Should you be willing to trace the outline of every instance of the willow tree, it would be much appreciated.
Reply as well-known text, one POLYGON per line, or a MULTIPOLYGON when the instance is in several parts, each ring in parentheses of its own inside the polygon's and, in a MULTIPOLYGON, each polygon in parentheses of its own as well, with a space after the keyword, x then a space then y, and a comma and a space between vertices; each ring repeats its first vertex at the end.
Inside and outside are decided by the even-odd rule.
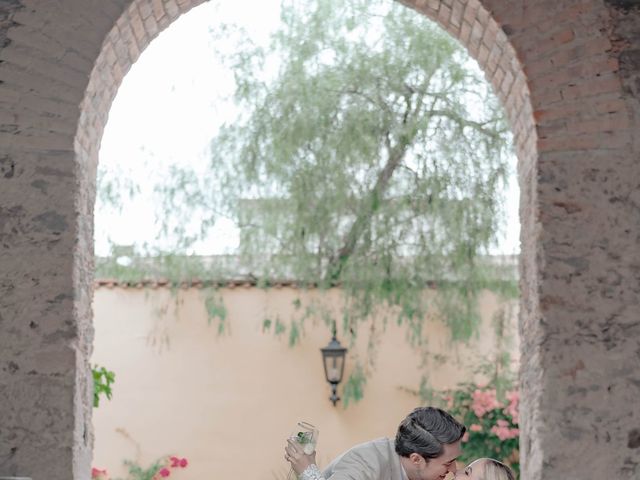
MULTIPOLYGON (((171 181, 159 187, 165 197, 165 225, 179 225, 181 218, 203 218, 198 236, 173 228, 173 234, 182 233, 182 248, 206 233, 221 215, 233 218, 241 230, 240 268, 264 285, 286 278, 323 292, 339 285, 345 302, 339 314, 320 300, 280 326, 294 341, 305 318, 318 316, 352 338, 358 335, 359 325, 374 318, 394 319, 407 326, 410 340, 419 346, 424 340, 423 324, 427 315, 438 315, 450 326, 453 339, 468 339, 477 325, 476 296, 481 289, 498 286, 501 280, 485 257, 497 239, 502 214, 501 201, 508 171, 507 130, 498 104, 460 46, 422 16, 394 2, 347 0, 284 1, 280 27, 273 35, 268 49, 252 44, 245 33, 230 26, 217 29, 217 37, 237 40, 231 53, 223 57, 236 79, 237 118, 223 126, 212 142, 210 167, 206 174, 176 167, 171 181)), ((362 361, 348 387, 357 391, 367 370, 367 359, 362 361)))

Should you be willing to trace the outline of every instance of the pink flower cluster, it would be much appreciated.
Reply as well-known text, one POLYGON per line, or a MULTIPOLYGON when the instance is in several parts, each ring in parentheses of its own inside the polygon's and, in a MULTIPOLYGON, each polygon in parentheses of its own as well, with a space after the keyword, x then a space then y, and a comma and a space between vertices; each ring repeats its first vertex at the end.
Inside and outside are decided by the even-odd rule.
POLYGON ((518 437, 519 433, 519 428, 510 428, 509 423, 505 420, 501 419, 497 420, 497 424, 491 428, 491 433, 495 434, 501 441, 508 439, 514 438, 518 437))
POLYGON ((471 407, 477 417, 480 418, 486 413, 501 406, 496 397, 496 389, 490 389, 484 390, 476 389, 472 395, 472 405, 471 407))
POLYGON ((506 392, 506 399, 510 402, 504 410, 504 413, 511 416, 513 423, 518 424, 519 422, 518 412, 519 404, 519 393, 516 389, 512 391, 506 392))
POLYGON ((158 472, 153 478, 154 480, 156 479, 169 477, 172 474, 170 469, 179 468, 185 468, 188 464, 187 458, 182 458, 171 456, 169 458, 170 464, 167 466, 162 468, 158 472))
MULTIPOLYGON (((161 468, 152 478, 152 480, 159 480, 170 476, 172 472, 172 469, 181 468, 186 468, 188 465, 188 459, 172 456, 168 457, 164 467, 161 468)), ((91 477, 94 480, 110 480, 107 471, 95 468, 92 468, 91 477)))

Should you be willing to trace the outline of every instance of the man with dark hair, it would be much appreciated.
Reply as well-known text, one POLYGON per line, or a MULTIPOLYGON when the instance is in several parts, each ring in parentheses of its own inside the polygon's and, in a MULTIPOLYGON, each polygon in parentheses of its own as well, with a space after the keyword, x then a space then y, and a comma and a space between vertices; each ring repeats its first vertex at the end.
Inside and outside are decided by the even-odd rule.
POLYGON ((338 457, 321 473, 315 463, 315 454, 305 455, 300 445, 292 439, 288 440, 285 450, 285 459, 290 463, 301 480, 442 480, 449 472, 456 473, 456 460, 461 452, 461 440, 467 428, 445 411, 432 407, 420 407, 413 410, 400 424, 395 439, 383 438, 357 445, 338 457))

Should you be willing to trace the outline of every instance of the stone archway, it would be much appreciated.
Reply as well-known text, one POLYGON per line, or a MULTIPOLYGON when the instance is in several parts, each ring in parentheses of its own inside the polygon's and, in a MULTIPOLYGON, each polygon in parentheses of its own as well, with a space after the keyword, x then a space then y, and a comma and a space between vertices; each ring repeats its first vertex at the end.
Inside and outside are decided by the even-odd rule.
MULTIPOLYGON (((640 372, 637 368, 640 349, 638 240, 640 236, 640 165, 636 163, 640 142, 633 134, 639 124, 638 82, 640 63, 634 41, 640 34, 640 10, 635 0, 403 0, 407 5, 432 18, 463 43, 480 64, 504 104, 514 132, 519 161, 522 231, 521 285, 522 391, 522 437, 523 479, 637 477, 640 471, 640 372)), ((30 475, 35 479, 79 479, 88 477, 91 456, 90 399, 88 364, 92 334, 91 327, 93 212, 98 147, 111 102, 121 79, 148 43, 177 17, 202 1, 176 0, 6 0, 0 8, 0 228, 0 475, 30 475)))

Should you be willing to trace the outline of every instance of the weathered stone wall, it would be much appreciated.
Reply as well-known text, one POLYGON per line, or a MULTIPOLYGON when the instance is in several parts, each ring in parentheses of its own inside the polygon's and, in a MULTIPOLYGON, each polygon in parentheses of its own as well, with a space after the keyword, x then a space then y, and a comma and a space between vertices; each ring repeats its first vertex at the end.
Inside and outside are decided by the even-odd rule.
POLYGON ((74 144, 82 98, 93 63, 111 22, 102 15, 78 16, 70 3, 9 1, 0 4, 0 106, 1 175, 0 180, 0 409, 0 475, 20 474, 43 478, 85 478, 91 453, 90 393, 87 372, 87 357, 91 342, 88 284, 91 253, 90 243, 79 243, 80 229, 91 224, 90 211, 79 212, 80 190, 74 144))
MULTIPOLYGON (((105 39, 130 2, 113 0, 73 1, 11 1, 0 2, 0 475, 26 475, 38 479, 85 479, 89 477, 92 450, 90 377, 88 361, 92 342, 91 314, 93 235, 93 211, 97 152, 103 125, 79 127, 87 109, 83 104, 90 78, 105 39), (81 144, 87 130, 91 130, 91 145, 81 144), (94 154, 89 162, 87 150, 94 154)), ((121 75, 112 81, 112 92, 116 91, 121 75)), ((104 103, 101 114, 106 119, 109 103, 104 103)))
MULTIPOLYGON (((519 161, 522 226, 521 370, 523 479, 636 479, 640 477, 640 325, 639 305, 640 173, 638 124, 640 82, 640 1, 629 0, 403 0, 407 4, 435 20, 462 42, 479 62, 503 102, 513 129, 519 161)), ((88 478, 91 446, 88 358, 92 336, 91 322, 92 218, 98 148, 109 107, 123 76, 149 42, 178 16, 201 0, 2 0, 0 10, 0 474, 32 475, 36 479, 88 478)))

